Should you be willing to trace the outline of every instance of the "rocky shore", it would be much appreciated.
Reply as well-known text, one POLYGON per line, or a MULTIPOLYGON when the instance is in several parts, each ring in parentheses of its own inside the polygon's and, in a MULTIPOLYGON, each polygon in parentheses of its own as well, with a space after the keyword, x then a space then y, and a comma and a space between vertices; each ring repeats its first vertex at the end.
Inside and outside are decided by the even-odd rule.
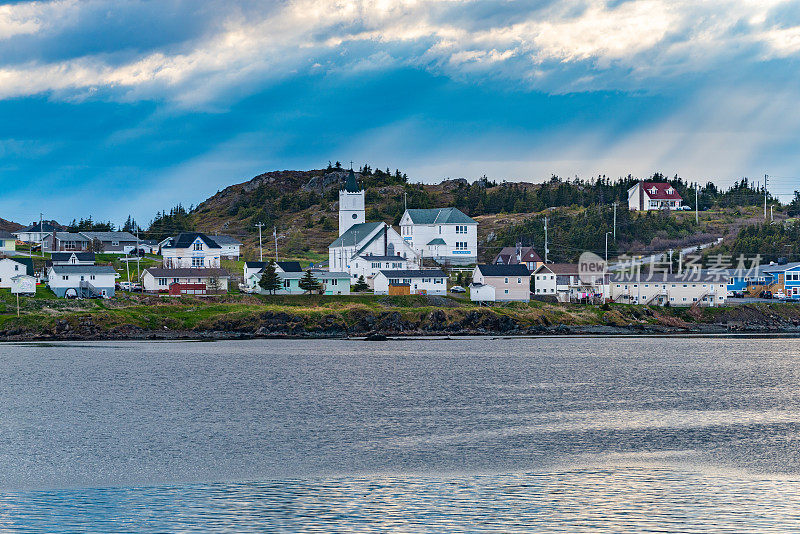
MULTIPOLYGON (((123 315, 110 310, 72 313, 59 316, 40 315, 34 320, 6 320, 0 330, 0 340, 10 341, 192 339, 203 340, 269 338, 359 338, 382 339, 390 337, 449 336, 634 335, 674 335, 746 333, 800 334, 800 305, 759 304, 713 309, 672 309, 624 306, 570 306, 550 305, 534 308, 519 306, 483 308, 464 306, 390 308, 377 309, 354 307, 342 310, 323 307, 296 309, 287 305, 285 310, 261 310, 251 306, 244 312, 222 310, 218 313, 205 313, 206 318, 189 324, 176 319, 182 315, 172 309, 162 310, 154 316, 137 317, 138 309, 126 309, 123 315)), ((180 313, 200 313, 196 307, 180 313)))

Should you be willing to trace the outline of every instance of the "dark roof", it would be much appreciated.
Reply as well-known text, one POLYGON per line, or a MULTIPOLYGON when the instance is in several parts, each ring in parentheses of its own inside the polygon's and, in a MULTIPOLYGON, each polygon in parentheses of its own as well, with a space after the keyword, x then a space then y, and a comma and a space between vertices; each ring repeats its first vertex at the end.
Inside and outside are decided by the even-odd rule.
POLYGON ((276 262, 276 265, 280 267, 284 272, 303 272, 299 262, 295 261, 284 261, 282 262, 276 262))
POLYGON ((345 185, 345 191, 350 192, 359 192, 360 190, 353 170, 350 169, 345 185))
POLYGON ((195 241, 198 237, 203 240, 208 247, 213 249, 217 248, 221 248, 215 241, 203 233, 195 232, 185 232, 179 234, 168 243, 161 248, 178 248, 182 249, 189 248, 195 241))
POLYGON ((484 276, 528 276, 531 274, 525 265, 521 264, 503 265, 505 264, 489 264, 485 265, 477 265, 477 267, 484 276))
POLYGON ((51 255, 51 260, 54 262, 65 262, 69 260, 74 254, 79 261, 95 261, 95 252, 52 252, 51 255))
POLYGON ((97 240, 102 242, 109 241, 116 241, 135 242, 138 238, 129 232, 121 231, 117 232, 105 231, 98 232, 92 231, 83 231, 79 233, 90 240, 97 240))
POLYGON ((477 224, 477 222, 456 208, 449 208, 415 209, 408 209, 406 210, 413 224, 477 224))
POLYGON ((267 262, 257 261, 246 261, 244 265, 248 268, 262 268, 266 266, 267 262))
POLYGON ((224 235, 210 235, 209 237, 218 244, 227 246, 230 245, 242 245, 243 243, 235 238, 230 236, 224 235))
POLYGON ((0 230, 0 239, 15 239, 15 236, 9 232, 4 230, 0 230))
POLYGON ((379 272, 386 276, 387 278, 394 277, 412 278, 429 277, 447 277, 447 274, 438 269, 428 269, 426 270, 380 270, 379 272))
POLYGON ((535 251, 532 247, 523 247, 519 248, 521 259, 517 260, 517 248, 512 246, 502 248, 495 258, 494 263, 513 264, 531 262, 543 262, 542 258, 535 251))
POLYGON ((408 261, 407 258, 397 255, 392 256, 376 255, 361 255, 360 258, 369 261, 408 261))
POLYGON ((357 246, 373 232, 378 228, 383 226, 386 223, 380 222, 372 222, 368 223, 362 223, 353 225, 344 233, 335 240, 329 247, 330 248, 345 246, 357 246))
POLYGON ((20 264, 25 265, 26 269, 25 274, 33 276, 34 274, 33 262, 32 258, 28 257, 22 257, 16 256, 9 258, 5 258, 16 262, 20 264))
POLYGON ((79 274, 83 273, 94 274, 115 274, 116 272, 112 266, 108 265, 53 265, 51 268, 58 274, 79 274))
POLYGON ((433 245, 446 245, 446 243, 442 238, 438 238, 438 237, 433 239, 427 243, 428 246, 433 245))
POLYGON ((537 272, 545 268, 549 270, 555 274, 568 275, 579 275, 579 267, 577 264, 561 263, 552 263, 550 264, 545 264, 541 265, 537 268, 537 272))
POLYGON ((209 276, 226 277, 230 276, 227 270, 216 268, 167 268, 153 267, 144 270, 155 277, 160 278, 200 277, 209 276))

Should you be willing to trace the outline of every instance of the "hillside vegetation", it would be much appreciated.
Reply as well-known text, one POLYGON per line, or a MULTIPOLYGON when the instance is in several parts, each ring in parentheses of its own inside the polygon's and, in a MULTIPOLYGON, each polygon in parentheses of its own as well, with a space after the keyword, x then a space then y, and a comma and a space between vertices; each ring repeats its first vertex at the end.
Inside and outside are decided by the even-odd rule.
MULTIPOLYGON (((601 176, 591 180, 564 180, 554 176, 544 183, 514 182, 498 183, 485 178, 469 183, 463 179, 447 180, 437 184, 410 184, 406 175, 399 170, 380 170, 364 166, 355 174, 366 191, 366 216, 368 221, 384 220, 397 225, 406 205, 415 208, 456 206, 479 222, 479 256, 487 262, 504 246, 512 246, 518 242, 542 249, 544 241, 544 216, 548 217, 549 259, 555 261, 572 261, 585 249, 604 254, 606 232, 614 229, 613 203, 617 202, 616 239, 609 239, 609 254, 640 253, 705 243, 719 237, 734 239, 740 227, 757 222, 763 200, 763 190, 744 180, 723 191, 710 182, 702 186, 657 174, 649 180, 670 182, 683 196, 687 205, 694 206, 694 189, 698 188, 701 211, 699 225, 693 212, 663 213, 632 213, 627 210, 627 189, 638 180, 630 176, 616 180, 601 176)), ((327 257, 327 246, 338 234, 338 193, 348 173, 336 164, 324 169, 301 171, 275 171, 262 174, 246 182, 229 186, 198 205, 186 208, 181 205, 156 215, 145 236, 158 239, 189 229, 238 236, 245 244, 244 257, 258 258, 258 223, 263 223, 263 243, 265 254, 274 255, 273 227, 277 230, 279 257, 320 261, 327 257)), ((786 215, 780 205, 775 217, 782 220, 786 215)))

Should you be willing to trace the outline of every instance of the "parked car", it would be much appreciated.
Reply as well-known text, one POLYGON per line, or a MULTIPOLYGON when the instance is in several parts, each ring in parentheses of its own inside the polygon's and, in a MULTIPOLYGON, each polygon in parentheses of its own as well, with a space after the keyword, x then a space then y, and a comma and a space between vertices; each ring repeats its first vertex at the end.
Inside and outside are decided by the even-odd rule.
POLYGON ((466 293, 466 289, 464 287, 456 285, 457 286, 452 286, 450 290, 453 293, 466 293))
POLYGON ((744 292, 742 291, 733 291, 731 295, 733 299, 734 298, 744 298, 744 292))
POLYGON ((119 289, 125 291, 132 291, 133 285, 131 282, 128 282, 124 281, 119 283, 119 289))
POLYGON ((766 299, 772 299, 773 297, 772 292, 769 290, 764 290, 759 293, 759 298, 766 299))
POLYGON ((781 300, 785 300, 786 298, 786 294, 781 291, 779 291, 774 293, 772 298, 781 300))

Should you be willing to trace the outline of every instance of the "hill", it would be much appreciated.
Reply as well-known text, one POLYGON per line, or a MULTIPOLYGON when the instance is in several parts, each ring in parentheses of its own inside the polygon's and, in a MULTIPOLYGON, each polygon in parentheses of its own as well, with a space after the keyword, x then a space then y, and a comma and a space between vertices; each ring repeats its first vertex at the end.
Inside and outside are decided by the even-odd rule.
POLYGON ((24 227, 23 225, 12 221, 7 220, 3 218, 0 218, 0 230, 11 232, 16 231, 24 227))
MULTIPOLYGON (((609 254, 649 252, 706 243, 718 237, 733 239, 741 226, 757 221, 764 193, 744 179, 724 192, 711 183, 702 186, 687 183, 678 177, 668 180, 658 173, 649 180, 668 181, 681 191, 688 205, 694 206, 694 188, 700 189, 701 220, 696 224, 694 212, 628 212, 627 207, 627 189, 638 180, 629 176, 613 181, 604 176, 589 180, 563 180, 554 176, 542 183, 519 182, 499 183, 483 178, 472 183, 463 179, 447 180, 437 184, 412 184, 401 171, 373 169, 365 165, 356 174, 360 184, 366 189, 367 221, 383 220, 398 225, 405 206, 417 208, 456 206, 479 222, 479 254, 482 260, 489 261, 500 248, 520 242, 544 248, 544 218, 548 217, 549 259, 556 261, 573 261, 584 249, 604 254, 606 232, 614 230, 614 202, 618 203, 616 214, 616 240, 609 241, 609 254)), ((338 194, 349 172, 336 165, 325 169, 272 171, 226 188, 198 205, 187 209, 180 205, 157 215, 148 229, 147 237, 158 239, 187 230, 229 234, 240 238, 245 245, 243 253, 246 258, 258 258, 258 223, 263 223, 263 243, 265 254, 272 255, 274 248, 272 229, 277 228, 279 256, 317 261, 327 258, 327 247, 338 235, 338 194)), ((775 218, 786 218, 779 206, 775 218)))

